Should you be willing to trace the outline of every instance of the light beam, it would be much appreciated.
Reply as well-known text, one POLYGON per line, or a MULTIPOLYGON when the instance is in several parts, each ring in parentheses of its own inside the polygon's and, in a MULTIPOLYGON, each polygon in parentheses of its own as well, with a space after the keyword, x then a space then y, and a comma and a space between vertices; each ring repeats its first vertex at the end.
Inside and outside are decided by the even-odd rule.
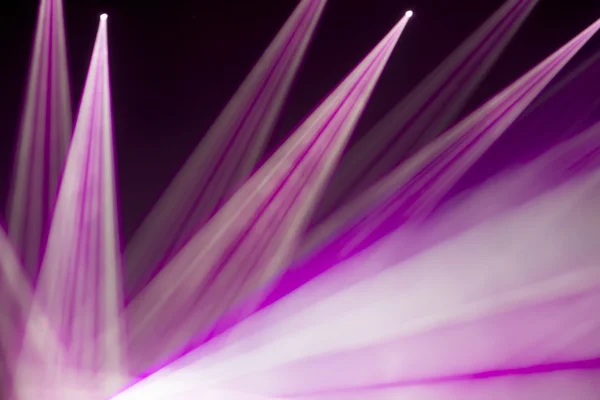
POLYGON ((327 0, 303 0, 273 41, 229 103, 222 112, 199 145, 167 189, 127 246, 126 257, 126 294, 129 299, 139 292, 157 273, 218 210, 248 177, 258 161, 280 112, 323 10, 327 0))
POLYGON ((157 277, 130 305, 128 310, 130 358, 136 375, 181 350, 197 335, 200 329, 207 329, 227 310, 284 268, 295 250, 311 210, 326 182, 408 20, 405 16, 379 44, 305 121, 276 153, 253 176, 157 277), (149 328, 154 332, 152 336, 145 335, 149 328))
POLYGON ((62 0, 41 0, 39 8, 37 24, 25 99, 14 165, 14 175, 7 214, 8 218, 8 232, 29 275, 35 280, 46 242, 51 214, 55 204, 58 183, 71 132, 72 117, 62 0))
POLYGON ((309 235, 305 249, 306 258, 297 264, 297 271, 290 271, 266 302, 271 302, 320 273, 328 266, 352 256, 399 226, 415 220, 426 218, 457 181, 473 164, 504 132, 566 64, 597 31, 600 27, 600 19, 537 66, 436 140, 424 148, 389 174, 371 189, 338 211, 320 225, 309 235))
MULTIPOLYGON (((107 24, 104 18, 100 23, 73 137, 60 187, 46 251, 36 292, 36 296, 65 347, 65 357, 51 365, 39 366, 43 374, 53 374, 57 390, 64 386, 64 396, 74 396, 82 389, 69 381, 77 381, 84 389, 93 386, 97 394, 111 394, 123 384, 126 370, 122 349, 123 339, 120 328, 121 296, 120 263, 114 169, 111 106, 108 59, 107 24)), ((26 333, 30 337, 41 335, 33 319, 26 333)), ((22 397, 39 395, 24 386, 22 397)))
POLYGON ((344 205, 372 189, 372 186, 418 150, 450 126, 474 91, 487 74, 539 0, 507 0, 490 18, 367 133, 358 142, 352 146, 342 160, 318 209, 314 219, 315 225, 321 222, 344 205))

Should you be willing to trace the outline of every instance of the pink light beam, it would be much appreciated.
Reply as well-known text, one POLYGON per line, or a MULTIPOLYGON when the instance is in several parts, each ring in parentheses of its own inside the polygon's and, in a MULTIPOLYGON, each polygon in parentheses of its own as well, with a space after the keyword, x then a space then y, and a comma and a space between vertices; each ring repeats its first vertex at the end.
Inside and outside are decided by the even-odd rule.
POLYGON ((539 0, 508 0, 476 31, 382 119, 358 142, 350 148, 333 177, 332 182, 315 217, 317 222, 322 221, 338 208, 366 191, 403 161, 449 127, 478 85, 483 80, 535 6, 539 0))
MULTIPOLYGON (((498 139, 557 74, 600 28, 600 20, 598 20, 552 55, 429 145, 394 170, 372 188, 338 211, 314 230, 307 242, 307 249, 337 234, 336 244, 340 245, 338 257, 355 252, 385 234, 385 226, 392 222, 396 226, 414 218, 421 218, 433 209, 452 186, 489 148, 498 139)), ((328 252, 333 251, 329 245, 328 252)))
MULTIPOLYGON (((36 296, 65 347, 64 358, 42 368, 52 369, 55 382, 45 385, 59 388, 65 384, 72 393, 79 393, 69 381, 80 381, 80 385, 93 387, 98 396, 111 394, 123 384, 126 368, 122 345, 124 340, 120 326, 121 299, 120 260, 115 185, 107 33, 107 17, 101 17, 100 23, 72 141, 68 154, 49 236, 48 245, 41 269, 36 296), (53 371, 65 371, 62 375, 53 371)), ((33 336, 41 334, 31 325, 27 336, 33 336)))
MULTIPOLYGON (((433 332, 532 307, 543 307, 549 303, 589 294, 579 306, 569 308, 578 315, 566 313, 559 303, 551 307, 560 319, 571 318, 575 328, 592 316, 599 300, 600 270, 596 265, 600 254, 594 240, 598 231, 598 197, 600 193, 600 169, 591 173, 566 184, 498 218, 493 218, 412 258, 393 264, 393 254, 399 250, 398 237, 391 236, 362 261, 366 266, 384 256, 393 266, 327 297, 309 307, 291 314, 287 312, 323 282, 320 278, 237 326, 228 334, 208 345, 213 351, 201 348, 185 357, 171 368, 173 379, 194 376, 194 383, 204 388, 224 386, 271 396, 293 396, 311 389, 342 389, 359 385, 375 385, 392 381, 431 378, 449 373, 466 374, 496 366, 517 368, 550 356, 559 357, 549 361, 573 361, 579 356, 593 356, 600 348, 591 340, 586 340, 588 347, 573 346, 570 335, 559 335, 551 338, 538 349, 527 347, 540 331, 533 329, 513 338, 512 359, 504 360, 487 344, 485 352, 465 352, 463 359, 450 358, 439 360, 426 352, 435 337, 422 337, 433 332), (368 357, 370 347, 381 356, 385 348, 373 348, 391 343, 401 340, 389 357, 368 357), (302 363, 315 359, 312 371, 302 363), (360 368, 361 360, 369 360, 369 368, 360 368), (530 352, 520 354, 518 346, 525 346, 530 352), (361 350, 362 358, 350 356, 361 350), (351 355, 336 358, 336 354, 351 355)), ((551 327, 552 319, 545 318, 544 324, 551 327)), ((600 326, 596 316, 596 333, 600 326)))
MULTIPOLYGON (((534 161, 515 171, 511 170, 489 181, 457 200, 447 203, 431 220, 417 221, 404 225, 393 235, 402 246, 394 251, 394 259, 398 262, 415 256, 490 219, 500 217, 574 178, 590 172, 600 167, 600 122, 576 137, 557 146, 534 161)), ((376 243, 345 262, 333 266, 330 271, 322 275, 327 284, 320 283, 319 290, 312 289, 309 296, 301 286, 298 290, 303 291, 302 302, 295 302, 292 312, 298 312, 307 307, 315 304, 334 293, 344 289, 372 276, 390 266, 389 257, 380 254, 380 257, 371 257, 371 253, 382 246, 376 243)), ((266 324, 273 323, 271 319, 266 324)))
MULTIPOLYGON (((403 233, 398 239, 405 258, 409 258, 440 242, 452 237, 486 220, 503 214, 580 175, 587 173, 600 165, 600 122, 581 133, 547 152, 534 161, 516 171, 511 170, 491 180, 467 196, 461 196, 458 200, 450 202, 440 209, 437 214, 447 213, 447 208, 451 210, 453 216, 442 219, 435 218, 435 233, 424 234, 418 230, 426 220, 412 220, 400 227, 403 233), (456 202, 462 205, 456 210, 456 202)), ((319 291, 314 291, 308 296, 304 296, 302 304, 296 303, 293 312, 297 312, 321 299, 377 273, 387 265, 371 261, 367 264, 361 259, 371 252, 376 243, 348 260, 349 264, 345 262, 343 274, 334 259, 316 258, 317 265, 311 268, 311 263, 296 271, 287 271, 282 281, 264 302, 261 307, 268 306, 316 276, 331 268, 331 273, 326 274, 328 284, 319 291)), ((231 312, 227 317, 221 319, 216 335, 223 332, 237 321, 235 312, 231 312)), ((261 298, 265 294, 258 292, 254 297, 261 298)))
POLYGON ((405 16, 378 45, 294 133, 291 137, 194 238, 131 304, 127 311, 130 357, 134 374, 139 374, 179 351, 233 305, 270 279, 286 266, 297 245, 311 211, 330 174, 409 18, 405 16), (147 335, 148 330, 153 332, 152 336, 147 335))
POLYGON ((55 204, 58 183, 70 137, 72 124, 72 117, 62 0, 41 0, 39 10, 26 94, 14 165, 14 176, 8 205, 8 232, 28 273, 35 279, 47 237, 51 214, 55 204))
MULTIPOLYGON (((600 272, 596 265, 600 254, 594 240, 598 232, 598 197, 600 193, 600 170, 597 169, 497 218, 493 218, 410 259, 401 261, 378 274, 331 295, 310 307, 297 311, 296 305, 324 282, 322 276, 286 298, 236 326, 232 331, 186 356, 118 396, 118 400, 150 398, 163 387, 162 393, 192 398, 212 389, 226 388, 276 398, 328 398, 310 393, 345 393, 377 391, 378 387, 399 382, 397 390, 423 383, 426 389, 435 391, 436 386, 491 368, 527 369, 533 363, 576 361, 597 353, 600 322, 595 314, 599 302, 600 272), (500 347, 489 346, 489 340, 506 336, 488 330, 495 327, 513 335, 500 347), (571 331, 560 331, 560 321, 573 323, 571 331), (527 326, 521 318, 532 316, 531 326, 523 332, 517 328, 527 326), (544 337, 550 332, 561 333, 550 337, 544 337)), ((366 265, 381 262, 382 255, 390 263, 399 249, 398 238, 392 236, 361 261, 366 265)))
POLYGON ((298 6, 214 124, 133 237, 126 250, 126 294, 128 298, 138 293, 154 276, 210 218, 248 177, 253 170, 276 121, 324 8, 327 0, 303 0, 298 6))
MULTIPOLYGON (((333 265, 361 251, 399 226, 425 219, 451 187, 506 130, 552 79, 600 27, 599 20, 533 69, 432 143, 424 148, 389 174, 370 190, 340 209, 308 234, 302 252, 304 256, 295 263, 272 288, 266 287, 263 292, 257 293, 252 301, 260 301, 265 296, 262 306, 270 304, 323 272, 333 265)), ((220 322, 226 327, 237 321, 239 317, 233 314, 220 322)))

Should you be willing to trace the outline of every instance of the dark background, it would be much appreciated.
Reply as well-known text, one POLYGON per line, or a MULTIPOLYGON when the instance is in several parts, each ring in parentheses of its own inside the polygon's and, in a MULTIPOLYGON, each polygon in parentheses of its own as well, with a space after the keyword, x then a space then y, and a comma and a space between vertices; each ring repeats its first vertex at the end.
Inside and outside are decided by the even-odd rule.
MULTIPOLYGON (((185 0, 165 2, 122 0, 64 0, 73 103, 77 105, 85 77, 100 14, 109 13, 109 39, 120 202, 125 238, 129 236, 158 197, 295 7, 299 0, 185 0)), ((439 63, 502 4, 503 0, 330 0, 275 132, 272 146, 279 142, 389 30, 408 8, 416 13, 400 40, 357 130, 357 136, 366 130, 439 63)), ((542 0, 469 105, 471 109, 511 82, 582 30, 600 16, 600 2, 579 0, 542 0)), ((14 143, 17 131, 38 4, 35 0, 3 0, 0 16, 0 182, 0 208, 5 207, 14 143)), ((600 49, 600 37, 595 37, 574 63, 600 49)))

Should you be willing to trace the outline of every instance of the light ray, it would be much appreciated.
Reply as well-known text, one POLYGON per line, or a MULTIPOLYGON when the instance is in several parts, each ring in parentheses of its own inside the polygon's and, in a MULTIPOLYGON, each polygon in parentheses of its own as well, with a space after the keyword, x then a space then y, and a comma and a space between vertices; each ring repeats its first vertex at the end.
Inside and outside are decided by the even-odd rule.
POLYGON ((159 269, 165 265, 223 204, 237 187, 247 179, 257 163, 279 114, 323 10, 327 0, 303 0, 267 50, 179 173, 168 188, 127 247, 126 258, 126 296, 132 297, 151 280, 159 269))
MULTIPOLYGON (((102 14, 72 142, 58 191, 57 184, 65 151, 60 133, 71 122, 61 0, 42 0, 19 144, 8 234, 0 226, 0 397, 10 400, 162 400, 183 399, 229 400, 340 399, 544 400, 554 397, 595 400, 600 367, 600 246, 600 121, 584 131, 598 102, 552 98, 539 107, 531 102, 600 27, 599 20, 511 86, 396 168, 396 163, 443 131, 535 4, 537 0, 507 0, 503 7, 409 98, 394 123, 400 124, 405 136, 387 136, 382 147, 362 148, 373 161, 356 174, 365 183, 392 169, 378 184, 352 187, 356 194, 333 212, 345 185, 321 208, 325 221, 306 242, 306 231, 355 126, 413 11, 407 11, 395 27, 316 109, 258 171, 254 169, 327 0, 300 0, 300 4, 139 232, 130 254, 128 294, 138 296, 123 310, 108 54, 107 14, 102 14), (457 182, 529 106, 531 119, 557 103, 562 121, 539 129, 565 131, 564 142, 523 167, 507 171, 457 196, 457 182), (308 256, 273 289, 273 284, 303 248, 308 256), (35 294, 23 266, 37 284, 35 294), (37 262, 44 251, 38 280, 37 262), (144 379, 141 375, 167 364, 144 379)), ((593 91, 593 66, 568 81, 570 90, 593 91)), ((520 120, 524 135, 537 128, 520 120)))
MULTIPOLYGON (((427 251, 431 248, 463 233, 491 219, 501 218, 517 208, 573 179, 587 174, 600 166, 600 122, 585 132, 553 149, 531 163, 517 170, 512 170, 476 189, 445 205, 433 219, 405 225, 393 235, 401 245, 394 250, 394 259, 397 263, 427 251)), ((375 244, 358 255, 341 264, 335 266, 321 278, 321 283, 316 286, 309 283, 310 290, 300 287, 302 302, 294 302, 288 313, 298 312, 336 293, 371 277, 390 266, 390 259, 384 254, 374 258, 371 253, 380 251, 381 245, 375 244)), ((285 318, 288 312, 281 312, 280 317, 285 318)), ((268 325, 275 321, 263 321, 268 325)))
POLYGON ((315 203, 331 172, 408 20, 405 16, 380 43, 293 134, 290 138, 268 161, 235 195, 198 235, 183 249, 173 261, 130 305, 128 312, 130 328, 130 356, 137 374, 189 344, 201 328, 210 328, 219 316, 269 279, 286 265, 295 249, 315 203), (145 333, 149 328, 155 333, 150 337, 145 333))
MULTIPOLYGON (((595 400, 600 389, 600 373, 596 370, 584 370, 549 371, 544 373, 517 375, 484 379, 467 379, 433 385, 419 384, 394 387, 373 388, 362 390, 346 391, 280 398, 255 396, 244 393, 245 398, 252 400, 360 400, 366 399, 379 400, 478 400, 484 399, 497 400, 543 400, 549 398, 571 398, 581 400, 595 400)), ((143 394, 131 392, 123 393, 113 400, 161 400, 167 398, 153 395, 152 386, 148 386, 143 394)), ((181 394, 178 398, 184 400, 200 398, 212 399, 200 390, 191 390, 181 394)), ((230 400, 241 398, 239 392, 215 392, 215 399, 230 400)))
MULTIPOLYGON (((579 365, 600 355, 600 344, 597 339, 600 332, 600 321, 595 312, 600 304, 600 286, 587 293, 560 298, 534 306, 522 307, 499 314, 492 314, 476 320, 451 324, 422 333, 337 353, 329 353, 264 372, 244 376, 227 385, 238 389, 267 394, 278 393, 296 397, 312 393, 350 391, 383 386, 406 386, 421 383, 434 384, 473 377, 489 377, 507 375, 516 370, 535 372, 579 365), (370 368, 358 367, 365 365, 370 368)), ((596 364, 600 369, 600 359, 596 364)))
POLYGON ((62 0, 42 0, 40 4, 31 63, 14 167, 14 176, 9 201, 8 214, 8 233, 18 252, 28 273, 35 279, 47 237, 51 213, 54 207, 59 179, 71 132, 72 116, 63 14, 62 0))
POLYGON ((16 364, 21 338, 23 332, 32 294, 30 285, 23 271, 17 255, 8 239, 4 230, 0 225, 0 397, 9 398, 9 393, 12 389, 12 375, 16 364))
POLYGON ((569 398, 581 400, 594 400, 600 388, 599 380, 600 374, 599 370, 582 368, 582 370, 550 371, 542 373, 529 373, 483 379, 466 379, 432 385, 422 384, 394 387, 371 388, 365 390, 336 392, 286 398, 297 400, 360 400, 368 398, 374 400, 479 400, 483 399, 496 400, 541 400, 551 398, 569 398))
MULTIPOLYGON (((420 380, 443 378, 443 373, 469 374, 490 366, 521 368, 552 355, 571 361, 573 356, 584 356, 600 350, 592 335, 577 351, 572 342, 578 335, 552 337, 537 350, 530 342, 545 329, 558 330, 560 322, 575 322, 574 327, 592 318, 598 322, 594 312, 599 303, 600 272, 595 262, 600 254, 594 239, 598 232, 598 199, 600 195, 600 169, 592 174, 569 183, 501 218, 491 220, 422 254, 331 296, 309 308, 298 311, 294 304, 303 300, 322 278, 252 317, 204 348, 198 349, 124 393, 123 400, 146 392, 151 399, 154 388, 162 385, 173 388, 170 393, 182 396, 222 387, 282 398, 313 398, 301 393, 312 390, 336 391, 403 380, 409 386, 420 380), (519 322, 513 329, 524 326, 518 314, 520 309, 543 325, 513 338, 514 343, 496 347, 488 345, 493 333, 459 329, 487 319, 510 331, 510 320, 519 322), (473 352, 463 351, 463 360, 449 355, 448 359, 426 358, 428 354, 460 352, 460 348, 449 348, 443 345, 461 339, 468 339, 473 352), (370 368, 357 368, 361 353, 370 368), (346 353, 357 358, 336 359, 346 353), (316 363, 298 364, 316 357, 316 363), (523 355, 517 351, 529 342, 523 355), (296 310, 292 316, 284 310, 296 310), (552 321, 553 314, 560 319, 552 321), (509 352, 498 355, 504 349, 509 352)), ((393 262, 393 254, 397 252, 396 238, 391 238, 368 257, 362 260, 362 264, 381 263, 382 251, 386 262, 393 262)))
MULTIPOLYGON (((81 390, 88 391, 87 386, 93 387, 97 394, 113 392, 122 385, 126 369, 122 351, 123 338, 119 329, 121 304, 119 240, 117 225, 110 90, 108 63, 107 22, 105 17, 100 23, 73 138, 68 154, 49 236, 48 245, 35 295, 43 307, 66 350, 64 357, 50 365, 39 365, 42 375, 46 369, 53 369, 54 383, 46 382, 46 386, 66 391, 55 396, 75 396, 81 390)), ((31 319, 26 333, 30 337, 43 335, 31 319)), ((27 388, 23 398, 34 398, 39 395, 27 388)))
POLYGON ((318 245, 317 251, 298 264, 297 271, 291 270, 271 295, 272 300, 277 298, 322 272, 325 267, 358 252, 397 227, 409 221, 426 217, 459 179, 504 132, 561 69, 600 28, 600 19, 532 70, 489 101, 476 111, 393 171, 370 190, 337 212, 321 224, 310 234, 304 252, 309 255, 311 249, 318 245))
POLYGON ((31 284, 20 263, 19 258, 3 229, 0 227, 0 355, 2 359, 4 371, 0 384, 0 392, 6 399, 11 399, 13 390, 19 388, 18 371, 21 366, 52 361, 54 356, 62 354, 62 347, 51 328, 48 319, 33 297, 31 284), (30 320, 35 320, 35 328, 39 336, 23 339, 30 320), (26 346, 26 353, 22 354, 20 350, 22 346, 26 346))
MULTIPOLYGON (((598 201, 600 194, 600 173, 597 169, 593 174, 563 186, 535 201, 519 208, 507 216, 489 221, 371 278, 366 279, 299 312, 292 305, 310 292, 313 283, 239 325, 221 339, 217 339, 212 352, 201 349, 181 359, 182 370, 174 373, 180 380, 185 376, 195 376, 197 384, 203 386, 234 384, 232 380, 252 373, 257 378, 262 372, 274 388, 280 377, 266 373, 294 362, 319 356, 357 349, 395 339, 425 334, 434 330, 560 299, 600 288, 600 272, 595 262, 599 255, 594 239, 597 233, 598 201), (291 306, 295 311, 293 316, 286 312, 291 306)), ((376 251, 362 261, 365 266, 370 263, 393 262, 397 239, 392 237, 378 247, 387 255, 376 251)))
POLYGON ((344 157, 318 210, 315 220, 322 221, 339 207, 367 190, 410 155, 448 128, 479 84, 483 80, 536 4, 538 0, 508 0, 474 33, 400 103, 395 107, 364 136, 359 142, 354 145, 344 157))

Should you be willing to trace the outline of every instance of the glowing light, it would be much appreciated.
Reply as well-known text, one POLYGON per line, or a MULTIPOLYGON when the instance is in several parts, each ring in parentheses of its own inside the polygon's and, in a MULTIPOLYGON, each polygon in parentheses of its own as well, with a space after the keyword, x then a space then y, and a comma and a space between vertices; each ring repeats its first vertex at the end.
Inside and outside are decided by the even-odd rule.
POLYGON ((126 263, 125 290, 127 298, 135 296, 211 218, 241 184, 245 182, 255 167, 269 138, 272 129, 310 42, 327 0, 302 0, 236 93, 209 130, 128 244, 125 254, 126 263))
POLYGON ((129 305, 127 316, 129 327, 130 364, 134 375, 140 373, 188 345, 191 339, 197 339, 199 331, 211 328, 221 315, 265 283, 287 266, 286 260, 296 251, 303 226, 308 222, 309 210, 314 207, 367 102, 378 79, 406 25, 406 19, 402 19, 291 136, 281 147, 223 207, 210 221, 129 305), (146 335, 147 329, 152 329, 155 335, 146 335))
MULTIPOLYGON (((573 41, 407 161, 365 194, 366 201, 333 222, 349 232, 344 242, 317 240, 330 254, 365 245, 366 250, 342 262, 333 257, 317 260, 334 268, 270 306, 134 385, 126 368, 137 374, 180 355, 179 351, 199 344, 230 310, 286 269, 298 249, 313 212, 379 77, 412 12, 408 10, 403 19, 261 167, 253 169, 309 38, 326 0, 304 0, 267 53, 280 57, 263 57, 217 123, 216 133, 248 133, 230 158, 245 164, 239 171, 226 164, 216 178, 206 177, 210 217, 188 206, 193 217, 173 220, 169 228, 185 231, 166 246, 182 244, 165 269, 123 310, 121 297, 119 237, 116 207, 106 13, 102 15, 79 113, 56 201, 42 201, 54 210, 36 292, 21 270, 19 238, 26 231, 37 236, 27 247, 36 251, 44 226, 23 223, 23 216, 38 221, 41 209, 23 204, 13 208, 18 234, 9 238, 0 227, 0 355, 0 389, 11 387, 1 398, 16 399, 104 400, 133 383, 113 399, 185 399, 254 400, 334 398, 338 399, 429 398, 441 399, 571 397, 596 400, 600 359, 595 359, 593 377, 581 370, 549 374, 510 385, 503 373, 516 375, 543 362, 581 367, 600 353, 598 306, 600 302, 599 238, 600 234, 600 123, 499 182, 478 188, 432 215, 428 211, 467 168, 486 150, 600 26, 600 20, 573 41), (253 121, 246 126, 238 121, 245 116, 253 121), (499 372, 495 379, 475 379, 499 372), (129 324, 126 336, 120 320, 129 324)), ((41 0, 40 19, 26 109, 26 122, 36 120, 64 129, 65 92, 50 88, 65 78, 59 29, 62 25, 61 0, 41 0), (57 60, 34 62, 40 48, 44 58, 57 49, 57 60), (59 118, 53 119, 51 101, 60 106, 59 118)), ((33 187, 17 178, 16 200, 37 194, 53 184, 38 171, 45 163, 33 158, 47 143, 30 152, 31 139, 48 126, 23 128, 20 157, 30 162, 21 170, 36 179, 33 187)), ((484 36, 508 38, 537 0, 508 0, 484 36)), ((470 54, 448 68, 464 78, 482 70, 459 66, 492 62, 500 47, 474 41, 485 50, 478 54, 468 45, 457 53, 470 54)), ((226 154, 215 132, 202 154, 226 154)), ((449 73, 431 85, 435 92, 458 82, 474 84, 472 79, 448 81, 449 73)), ((176 201, 161 209, 168 224, 179 205, 176 201)), ((261 299, 244 305, 239 315, 249 316, 261 299)), ((445 92, 444 99, 462 100, 462 85, 456 85, 461 93, 445 92)), ((175 193, 192 203, 204 198, 184 192, 175 193)), ((50 157, 55 178, 58 159, 50 157)), ((178 181, 194 187, 194 179, 178 181)), ((436 97, 425 90, 422 98, 436 97)))
POLYGON ((306 241, 314 247, 305 249, 309 256, 287 272, 271 293, 266 304, 279 298, 314 277, 333 264, 332 259, 338 262, 355 255, 403 224, 426 218, 456 181, 502 134, 600 27, 600 20, 559 49, 533 69, 456 125, 437 140, 429 144, 374 185, 371 189, 339 209, 314 229, 306 241))
MULTIPOLYGON (((597 354, 598 344, 592 341, 599 320, 593 316, 600 297, 596 289, 600 283, 600 273, 594 263, 600 253, 594 241, 598 231, 600 169, 596 168, 593 175, 566 184, 496 219, 492 218, 410 259, 396 263, 393 257, 402 255, 402 235, 393 235, 376 246, 376 250, 359 261, 368 268, 383 263, 391 267, 333 294, 328 291, 325 276, 315 280, 276 304, 242 323, 214 342, 190 354, 139 386, 151 393, 153 386, 171 381, 182 390, 201 393, 207 386, 226 387, 233 382, 238 388, 270 396, 299 397, 308 385, 312 390, 335 391, 362 385, 366 386, 441 377, 457 371, 469 375, 474 371, 487 371, 491 368, 508 369, 534 365, 540 361, 557 362, 564 358, 571 360, 587 359, 597 354), (316 293, 331 293, 320 301, 303 310, 297 307, 316 293), (576 322, 578 328, 564 334, 562 321, 576 322), (366 359, 379 373, 356 366, 366 359), (502 349, 488 344, 491 337, 502 341, 502 349), (507 330, 514 332, 509 341, 503 341, 507 330), (454 355, 437 359, 437 354, 454 355), (581 256, 576 264, 568 262, 581 256)), ((457 216, 452 212, 416 233, 425 237, 434 236, 441 219, 451 223, 457 216)), ((340 266, 335 280, 344 280, 344 266, 340 266)))
POLYGON ((22 115, 15 160, 14 173, 7 214, 8 234, 26 270, 34 281, 37 277, 39 263, 47 237, 48 225, 55 202, 57 188, 72 129, 72 116, 66 46, 64 28, 62 0, 45 0, 40 2, 36 31, 24 107, 22 115))
MULTIPOLYGON (((600 298, 594 291, 600 283, 600 273, 593 262, 600 254, 594 240, 598 232, 599 205, 595 200, 600 193, 600 168, 591 175, 566 184, 507 213, 501 218, 491 218, 459 235, 434 246, 415 257, 395 263, 394 257, 403 258, 403 249, 396 244, 405 241, 401 232, 390 236, 359 262, 367 268, 384 264, 390 266, 382 272, 336 292, 329 292, 327 275, 315 280, 294 293, 235 327, 214 344, 215 351, 191 353, 182 360, 183 369, 200 382, 222 385, 234 381, 248 371, 253 372, 244 383, 260 393, 277 389, 268 395, 284 396, 302 391, 310 378, 314 389, 336 390, 336 383, 343 387, 359 382, 365 385, 383 383, 392 373, 398 381, 420 378, 414 375, 415 361, 429 352, 427 344, 436 343, 437 349, 444 340, 456 340, 456 335, 438 337, 435 333, 458 324, 480 322, 460 334, 478 335, 477 327, 485 325, 485 318, 587 293, 592 304, 585 301, 575 309, 579 310, 576 316, 562 308, 562 318, 584 321, 593 313, 593 306, 600 298), (368 354, 372 345, 382 350, 391 346, 399 351, 388 352, 392 357, 385 357, 383 350, 368 363, 381 369, 381 374, 372 375, 340 355, 368 354), (323 299, 301 310, 297 306, 318 293, 328 293, 323 299), (312 366, 329 365, 315 374, 298 361, 318 358, 312 366), (583 255, 575 265, 567 261, 583 255), (419 343, 418 349, 406 343, 419 343), (284 386, 276 386, 277 381, 285 382, 284 386), (355 377, 344 380, 351 372, 355 377), (291 376, 304 377, 295 381, 291 376), (345 368, 349 373, 338 373, 345 368)), ((488 350, 484 360, 467 350, 477 343, 465 339, 463 350, 469 354, 461 370, 484 370, 498 359, 494 347, 479 343, 488 350)), ((522 333, 513 337, 512 353, 518 355, 522 346, 532 342, 532 336, 547 337, 548 332, 542 329, 529 332, 522 321, 515 329, 522 333)), ((543 354, 564 343, 562 338, 539 349, 530 349, 522 365, 531 365, 543 354)), ((427 369, 425 376, 440 376, 445 373, 440 360, 434 358, 418 363, 427 369)), ((439 221, 414 233, 426 237, 436 235, 439 221)), ((552 311, 544 313, 544 322, 559 331, 560 325, 553 325, 552 311)), ((337 270, 336 281, 343 281, 345 268, 341 265, 337 270)), ((456 360, 449 356, 448 369, 456 372, 456 360)), ((583 354, 581 358, 595 355, 597 345, 583 354)), ((509 368, 521 365, 519 361, 507 358, 509 368)), ((442 218, 451 223, 457 219, 450 213, 442 218)), ((582 334, 599 327, 597 318, 595 325, 582 334)), ((570 348, 577 348, 575 339, 570 348)))
POLYGON ((18 346, 20 332, 22 332, 25 325, 25 320, 30 302, 31 294, 31 288, 20 264, 16 253, 6 234, 0 225, 0 304, 7 309, 15 310, 12 313, 0 312, 0 350, 3 354, 9 367, 13 369, 17 354, 15 350, 18 346))
MULTIPOLYGON (((100 23, 72 140, 68 153, 37 286, 35 298, 47 313, 52 327, 64 345, 64 357, 53 356, 51 361, 36 362, 36 366, 23 365, 18 372, 17 390, 21 393, 47 389, 27 387, 26 377, 35 367, 42 379, 51 376, 58 390, 71 390, 75 387, 60 389, 62 382, 76 380, 84 387, 97 383, 105 394, 113 394, 124 382, 117 377, 125 371, 120 330, 121 295, 119 242, 116 217, 111 105, 109 78, 107 28, 106 24, 100 23), (88 301, 80 301, 83 293, 88 301)), ((40 331, 37 315, 33 315, 28 319, 24 347, 27 351, 45 332, 40 331)), ((50 343, 46 352, 51 354, 57 352, 56 345, 50 343)))
POLYGON ((372 189, 373 185, 425 145, 449 127, 451 122, 457 117, 465 103, 483 80, 514 35, 535 6, 539 0, 529 0, 523 1, 507 0, 503 5, 398 104, 353 146, 343 158, 317 211, 314 220, 319 223, 326 219, 337 209, 355 198, 372 189))

